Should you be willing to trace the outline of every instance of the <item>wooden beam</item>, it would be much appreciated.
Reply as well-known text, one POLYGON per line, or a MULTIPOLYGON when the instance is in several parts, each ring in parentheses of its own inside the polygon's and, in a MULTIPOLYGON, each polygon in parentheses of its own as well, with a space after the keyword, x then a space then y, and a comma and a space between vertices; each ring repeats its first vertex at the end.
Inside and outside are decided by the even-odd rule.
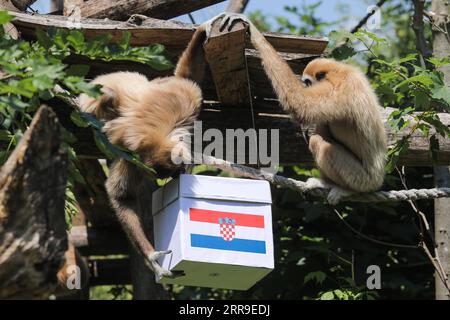
POLYGON ((59 267, 62 263, 67 244, 66 225, 64 211, 65 192, 66 188, 67 155, 61 147, 60 125, 53 111, 49 108, 44 106, 37 111, 30 126, 7 161, 2 167, 0 173, 0 299, 15 299, 48 298, 58 287, 56 276, 59 267))
POLYGON ((122 285, 131 284, 130 260, 127 258, 119 258, 117 259, 90 259, 89 264, 91 276, 90 282, 91 286, 112 285, 122 285))
MULTIPOLYGON (((157 43, 165 45, 170 52, 181 52, 187 45, 195 29, 195 25, 173 21, 169 21, 154 19, 146 19, 142 25, 137 26, 122 22, 108 20, 88 19, 82 18, 80 23, 86 37, 90 38, 95 36, 108 34, 112 35, 112 41, 117 43, 122 37, 123 31, 127 31, 131 33, 130 43, 134 46, 146 46, 157 43)), ((315 54, 322 54, 328 43, 327 38, 318 38, 303 36, 298 36, 275 33, 264 33, 268 41, 280 52, 315 54)), ((19 30, 24 38, 29 39, 35 39, 35 32, 38 27, 42 28, 57 27, 66 29, 70 29, 69 17, 36 14, 32 15, 18 12, 10 12, 15 18, 13 22, 19 30)))
POLYGON ((81 13, 82 17, 98 18, 99 19, 106 18, 114 20, 126 20, 133 14, 141 14, 156 18, 165 19, 169 19, 207 7, 217 3, 223 2, 225 0, 186 0, 182 1, 176 0, 118 0, 114 1, 106 0, 91 0, 81 2, 77 0, 71 1, 66 1, 64 6, 73 5, 78 5, 81 13))
MULTIPOLYGON (((296 165, 300 164, 313 165, 313 159, 303 137, 312 135, 315 127, 297 127, 290 121, 289 116, 283 113, 277 101, 257 100, 254 105, 256 129, 279 129, 280 137, 280 164, 285 165, 296 165)), ((210 128, 217 128, 225 135, 226 129, 247 129, 252 128, 252 119, 249 113, 249 106, 243 107, 232 107, 205 103, 199 116, 203 123, 203 130, 210 128)), ((400 157, 398 164, 408 166, 432 166, 432 161, 429 151, 429 141, 418 132, 412 136, 408 151, 400 157)), ((75 145, 78 154, 87 158, 104 158, 103 154, 98 151, 92 139, 91 129, 83 129, 76 127, 67 117, 66 128, 74 134, 78 140, 75 145)), ((446 165, 450 164, 450 140, 437 136, 439 141, 440 149, 437 155, 437 164, 446 165)), ((393 145, 408 133, 407 129, 400 133, 393 132, 387 124, 387 118, 394 109, 389 108, 384 110, 382 116, 386 126, 386 130, 389 145, 393 145)), ((443 113, 438 115, 443 123, 450 126, 450 114, 443 113)), ((72 110, 68 107, 59 109, 72 110)), ((429 134, 435 134, 433 130, 429 134)))
POLYGON ((208 62, 217 92, 219 101, 224 105, 238 106, 250 104, 250 91, 247 65, 245 53, 246 33, 246 27, 241 23, 237 24, 230 33, 224 29, 223 33, 219 31, 220 20, 217 20, 212 27, 211 34, 206 44, 204 45, 206 58, 208 62))
POLYGON ((71 228, 68 235, 70 243, 72 243, 82 255, 86 256, 129 254, 128 240, 123 231, 119 226, 107 228, 96 228, 84 226, 77 226, 71 228))

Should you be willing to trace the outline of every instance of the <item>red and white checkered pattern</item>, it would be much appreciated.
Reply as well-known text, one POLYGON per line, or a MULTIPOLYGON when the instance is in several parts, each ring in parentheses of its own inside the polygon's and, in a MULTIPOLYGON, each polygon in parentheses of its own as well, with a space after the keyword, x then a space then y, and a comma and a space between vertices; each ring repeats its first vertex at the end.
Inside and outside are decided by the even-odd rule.
POLYGON ((235 235, 235 226, 231 224, 220 224, 220 233, 222 237, 225 241, 231 241, 234 239, 235 235))

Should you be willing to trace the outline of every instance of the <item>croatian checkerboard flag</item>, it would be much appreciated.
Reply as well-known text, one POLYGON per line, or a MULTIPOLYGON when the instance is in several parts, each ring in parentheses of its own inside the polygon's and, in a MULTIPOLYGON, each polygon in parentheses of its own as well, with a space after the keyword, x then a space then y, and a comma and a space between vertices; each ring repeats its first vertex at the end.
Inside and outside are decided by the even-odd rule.
POLYGON ((224 212, 202 209, 190 208, 189 213, 191 247, 233 251, 246 252, 266 254, 266 244, 264 234, 264 216, 261 214, 256 214, 224 212))

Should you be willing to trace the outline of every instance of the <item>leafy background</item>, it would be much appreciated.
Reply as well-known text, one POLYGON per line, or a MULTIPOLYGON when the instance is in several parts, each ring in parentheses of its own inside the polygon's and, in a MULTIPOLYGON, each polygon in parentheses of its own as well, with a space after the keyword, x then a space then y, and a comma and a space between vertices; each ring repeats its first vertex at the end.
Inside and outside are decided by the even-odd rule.
MULTIPOLYGON (((273 187, 274 234, 276 261, 275 270, 248 292, 175 286, 168 287, 174 299, 238 299, 432 299, 434 295, 434 279, 432 266, 417 245, 421 239, 421 227, 415 211, 408 202, 384 204, 341 204, 335 210, 319 200, 307 201, 295 192, 273 187), (369 291, 366 287, 367 267, 374 264, 379 265, 382 271, 382 290, 369 291), (367 239, 364 236, 384 242, 383 246, 367 239)), ((410 188, 433 188, 433 168, 398 168, 395 162, 408 145, 410 135, 418 131, 430 140, 430 154, 434 155, 438 146, 436 136, 430 134, 430 128, 435 128, 438 135, 449 138, 449 129, 440 122, 437 112, 449 112, 450 89, 444 86, 442 75, 434 68, 449 62, 432 58, 423 66, 415 45, 415 35, 411 27, 412 7, 410 1, 389 1, 383 8, 382 28, 374 33, 362 31, 352 35, 344 29, 349 18, 342 6, 338 20, 326 21, 315 14, 322 3, 302 2, 297 6, 285 7, 284 15, 271 19, 259 10, 248 14, 261 30, 269 30, 289 33, 327 36, 332 40, 327 55, 357 65, 365 71, 378 95, 383 106, 399 108, 390 117, 389 125, 395 130, 408 132, 407 136, 390 149, 384 189, 404 189, 404 183, 410 188), (418 125, 408 127, 413 112, 418 125)), ((0 67, 5 73, 0 76, 0 113, 3 119, 0 132, 0 161, 4 162, 26 129, 37 106, 57 95, 52 88, 57 84, 72 94, 85 92, 93 96, 99 95, 99 88, 91 85, 84 78, 88 71, 86 65, 70 65, 66 63, 72 55, 83 55, 90 59, 135 61, 159 70, 169 69, 173 67, 161 45, 139 48, 129 47, 129 34, 124 33, 121 43, 111 44, 108 37, 86 40, 81 32, 56 30, 38 32, 38 41, 33 43, 10 39, 0 28, 0 67)), ((75 110, 71 119, 80 127, 90 126, 96 131, 97 145, 108 157, 124 157, 138 165, 142 165, 135 155, 111 145, 99 130, 103 124, 75 110)), ((66 206, 68 221, 76 211, 76 202, 71 190, 74 181, 84 182, 73 163, 77 156, 71 146, 76 138, 68 131, 64 129, 64 138, 71 160, 66 206)), ((127 299, 131 298, 130 287, 107 286, 91 288, 91 299, 127 299)), ((282 175, 302 180, 318 174, 317 170, 300 164, 294 167, 280 168, 282 175)), ((433 226, 433 201, 420 201, 416 204, 433 226)), ((217 171, 200 166, 194 170, 199 173, 217 175, 217 171)), ((0 23, 6 23, 11 17, 0 11, 0 23)), ((426 24, 426 37, 431 40, 431 29, 426 24)))

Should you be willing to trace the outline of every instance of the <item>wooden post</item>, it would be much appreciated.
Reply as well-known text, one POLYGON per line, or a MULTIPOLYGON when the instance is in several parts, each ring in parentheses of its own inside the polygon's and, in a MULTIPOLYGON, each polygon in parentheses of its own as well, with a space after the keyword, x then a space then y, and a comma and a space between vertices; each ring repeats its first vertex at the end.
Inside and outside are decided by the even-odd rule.
POLYGON ((249 1, 250 0, 230 0, 230 2, 226 10, 227 12, 240 13, 244 12, 245 9, 249 1))
POLYGON ((60 125, 53 111, 47 107, 41 107, 37 112, 30 126, 9 158, 0 170, 0 299, 27 298, 47 298, 58 289, 56 274, 64 259, 64 254, 67 248, 67 239, 64 209, 67 167, 67 155, 60 147, 60 125))
POLYGON ((55 13, 62 14, 64 5, 64 0, 51 0, 50 13, 55 13))
MULTIPOLYGON (((450 272, 450 198, 435 199, 435 236, 438 254, 447 277, 448 279, 450 272)), ((442 30, 450 30, 450 2, 447 0, 432 0, 432 12, 434 12, 434 22, 439 27, 433 27, 433 37, 434 35, 433 46, 434 56, 439 57, 450 57, 450 44, 448 39, 449 35, 442 32, 442 30)), ((436 187, 450 187, 450 167, 444 166, 435 166, 434 172, 436 187)), ((437 300, 450 300, 450 294, 438 276, 435 276, 435 283, 436 287, 435 294, 437 300)), ((446 65, 440 69, 444 74, 444 81, 446 86, 450 87, 450 65, 446 65)))
POLYGON ((162 19, 170 19, 223 1, 225 0, 186 0, 182 1, 176 0, 118 0, 114 1, 106 0, 91 0, 87 1, 73 0, 65 0, 65 7, 64 11, 68 12, 68 6, 78 6, 82 17, 101 18, 106 18, 114 20, 127 20, 133 14, 142 14, 150 17, 162 19))
POLYGON ((205 53, 212 75, 216 87, 218 98, 222 104, 231 106, 250 105, 250 91, 248 73, 245 53, 246 29, 242 23, 237 24, 229 33, 227 30, 219 31, 220 21, 216 21, 212 27, 211 34, 205 46, 205 53))

